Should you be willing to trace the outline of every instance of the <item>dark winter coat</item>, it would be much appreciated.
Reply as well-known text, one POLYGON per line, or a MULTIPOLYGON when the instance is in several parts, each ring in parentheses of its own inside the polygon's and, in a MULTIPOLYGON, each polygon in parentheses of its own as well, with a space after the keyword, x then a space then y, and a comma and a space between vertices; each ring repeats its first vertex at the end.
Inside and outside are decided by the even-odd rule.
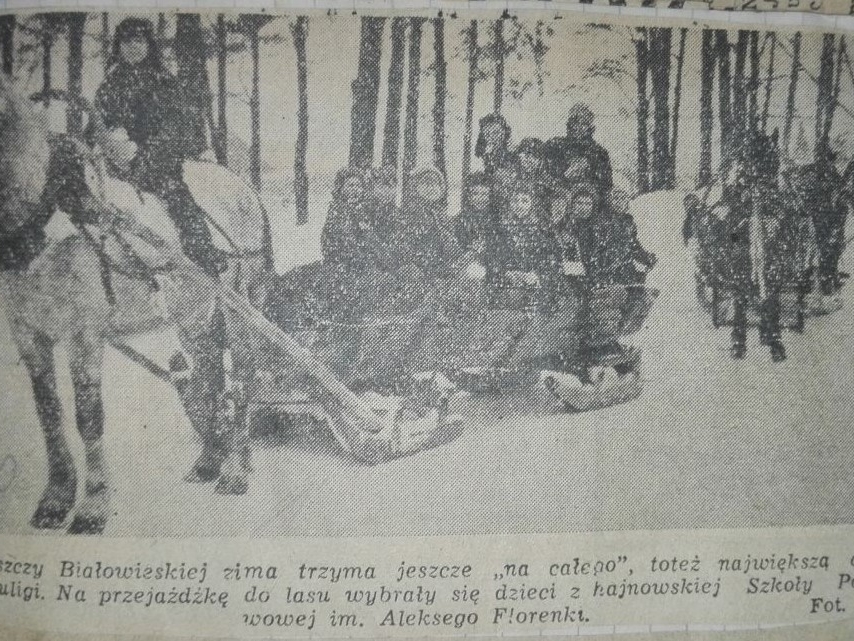
POLYGON ((645 282, 645 272, 638 269, 635 264, 640 264, 648 270, 652 268, 655 263, 655 257, 642 246, 637 234, 637 227, 633 218, 630 214, 612 216, 611 229, 606 245, 611 250, 607 260, 611 270, 611 277, 610 282, 614 284, 639 284, 645 282))
POLYGON ((393 266, 393 258, 389 246, 384 243, 369 220, 369 213, 364 205, 353 207, 340 202, 332 202, 321 235, 321 248, 325 264, 335 265, 356 276, 361 272, 369 268, 388 269, 393 266))
POLYGON ((728 257, 729 241, 727 237, 728 233, 728 223, 724 220, 720 220, 712 214, 707 205, 701 203, 691 215, 691 234, 697 241, 697 267, 704 278, 713 284, 720 284, 720 280, 726 276, 731 269, 728 257))
POLYGON ((487 238, 485 257, 488 283, 499 286, 505 283, 507 273, 512 271, 536 273, 542 280, 551 278, 555 271, 554 250, 554 242, 541 223, 530 220, 520 220, 505 218, 497 224, 487 238))
POLYGON ((422 271, 428 279, 447 273, 462 253, 451 221, 447 218, 444 205, 428 203, 414 196, 402 207, 402 214, 393 236, 402 265, 412 265, 422 271))
POLYGON ((571 139, 567 137, 556 137, 547 142, 545 152, 548 170, 553 177, 558 180, 563 180, 564 174, 572 161, 578 158, 583 158, 589 163, 591 175, 590 179, 596 186, 601 194, 607 193, 613 186, 612 168, 609 153, 592 138, 582 139, 571 139))
POLYGON ((464 207, 460 213, 453 222, 455 236, 458 244, 462 250, 467 251, 480 244, 486 245, 487 237, 494 232, 495 225, 495 214, 491 207, 478 210, 471 207, 464 207))
POLYGON ((337 200, 331 204, 321 236, 321 247, 323 258, 320 274, 312 286, 313 291, 307 293, 315 298, 325 314, 338 321, 358 322, 372 311, 376 313, 382 302, 380 292, 380 281, 385 278, 393 264, 393 257, 368 221, 369 215, 365 205, 353 206, 337 200))
POLYGON ((96 92, 95 105, 102 117, 107 128, 125 128, 130 140, 139 146, 139 168, 143 178, 153 182, 164 177, 173 178, 180 177, 180 167, 183 160, 200 154, 206 147, 206 142, 194 133, 205 129, 190 125, 190 116, 185 108, 181 90, 175 77, 160 66, 143 63, 132 66, 120 60, 109 70, 105 79, 96 92))
POLYGON ((634 223, 632 219, 604 217, 583 226, 580 231, 580 243, 582 250, 582 261, 585 266, 586 274, 593 285, 629 284, 642 282, 643 276, 634 266, 635 255, 639 255, 644 258, 648 258, 638 243, 634 223))

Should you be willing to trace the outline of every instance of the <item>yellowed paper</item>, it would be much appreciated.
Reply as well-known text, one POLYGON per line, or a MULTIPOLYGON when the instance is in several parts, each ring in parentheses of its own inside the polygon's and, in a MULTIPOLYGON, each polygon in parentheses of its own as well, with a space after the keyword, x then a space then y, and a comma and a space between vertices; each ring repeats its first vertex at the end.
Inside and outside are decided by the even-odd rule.
POLYGON ((546 11, 338 9, 251 13, 9 13, 0 18, 0 409, 0 637, 18 639, 575 637, 657 639, 846 639, 854 606, 852 371, 854 328, 849 320, 854 89, 848 32, 791 24, 751 25, 567 11, 546 11))

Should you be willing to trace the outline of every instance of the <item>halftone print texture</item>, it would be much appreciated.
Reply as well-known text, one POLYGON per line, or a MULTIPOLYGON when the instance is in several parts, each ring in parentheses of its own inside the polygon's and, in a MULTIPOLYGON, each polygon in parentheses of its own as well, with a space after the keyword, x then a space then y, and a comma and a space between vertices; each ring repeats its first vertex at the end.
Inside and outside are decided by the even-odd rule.
POLYGON ((848 34, 800 24, 785 27, 559 12, 460 10, 438 12, 316 11, 193 13, 7 13, 0 22, 0 533, 102 534, 116 537, 361 536, 536 533, 854 524, 854 331, 850 210, 854 196, 854 75, 848 34))

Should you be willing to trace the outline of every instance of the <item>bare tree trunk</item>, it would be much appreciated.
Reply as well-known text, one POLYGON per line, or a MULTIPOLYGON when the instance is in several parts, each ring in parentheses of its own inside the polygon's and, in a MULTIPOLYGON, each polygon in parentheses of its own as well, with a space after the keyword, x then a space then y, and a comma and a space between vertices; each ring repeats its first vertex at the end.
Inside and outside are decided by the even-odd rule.
POLYGON ((260 63, 260 39, 259 32, 261 28, 273 19, 270 15, 258 14, 241 14, 238 23, 248 42, 252 66, 252 73, 251 90, 249 102, 250 112, 250 135, 249 168, 251 183, 256 190, 260 191, 262 186, 261 137, 260 63))
POLYGON ((708 29, 703 29, 701 37, 701 80, 699 114, 700 122, 700 154, 697 187, 707 186, 712 180, 712 149, 713 113, 712 103, 714 86, 715 64, 714 32, 708 29))
POLYGON ((422 29, 424 18, 411 18, 408 75, 406 113, 403 144, 403 187, 406 188, 417 160, 417 122, 420 86, 421 62, 421 49, 422 29))
POLYGON ((759 122, 758 103, 758 95, 760 83, 759 76, 759 68, 760 58, 758 42, 758 31, 754 31, 749 32, 749 50, 750 72, 749 81, 747 89, 748 101, 749 106, 747 111, 746 126, 746 131, 754 131, 757 127, 759 122))
POLYGON ((801 41, 802 37, 801 32, 796 32, 793 37, 792 42, 792 63, 787 98, 783 135, 783 153, 787 158, 789 155, 789 151, 792 127, 794 118, 795 104, 796 95, 801 63, 800 62, 801 41))
POLYGON ((739 143, 743 140, 746 132, 747 108, 748 103, 745 78, 745 73, 749 36, 749 32, 745 30, 739 30, 735 50, 735 60, 733 74, 732 116, 733 134, 733 140, 739 143))
POLYGON ((647 193, 650 188, 649 165, 648 132, 649 104, 647 81, 649 73, 649 52, 648 29, 641 27, 635 40, 637 72, 637 184, 639 193, 647 193))
POLYGON ((80 108, 79 100, 82 96, 83 56, 83 38, 87 14, 75 12, 66 14, 66 20, 68 31, 68 56, 67 63, 68 93, 71 98, 66 113, 66 132, 72 135, 79 135, 82 131, 82 112, 80 108))
POLYGON ((307 53, 306 48, 308 24, 308 18, 300 15, 292 26, 292 32, 297 59, 297 86, 299 101, 297 138, 295 148, 294 173, 294 187, 297 224, 305 224, 308 220, 308 180, 306 159, 308 144, 308 98, 307 53))
POLYGON ((504 36, 504 19, 500 18, 495 21, 493 30, 494 36, 495 66, 494 88, 493 111, 500 114, 503 104, 505 66, 505 50, 506 48, 504 36))
POLYGON ((771 32, 768 37, 770 42, 769 60, 766 77, 764 101, 761 119, 761 127, 763 131, 767 128, 774 75, 775 65, 775 58, 777 38, 776 32, 771 32))
POLYGON ((110 19, 108 11, 101 14, 101 53, 102 63, 105 71, 109 68, 111 61, 111 38, 110 19))
POLYGON ((403 89, 405 54, 406 18, 397 17, 392 20, 391 31, 391 57, 388 75, 388 88, 385 121, 383 133, 382 162, 383 166, 397 167, 399 156, 402 96, 403 89))
POLYGON ((369 167, 373 164, 374 141, 376 129, 376 117, 380 80, 380 68, 382 37, 385 21, 384 17, 362 17, 361 22, 359 59, 357 75, 352 84, 353 98, 351 116, 351 129, 349 161, 351 166, 369 167))
MULTIPOLYGON (((177 67, 177 75, 183 98, 185 102, 184 109, 186 116, 184 135, 188 137, 194 153, 201 153, 207 146, 207 130, 214 131, 212 104, 212 94, 207 69, 207 50, 200 15, 179 13, 176 18, 176 29, 174 50, 177 67)), ((216 136, 211 135, 211 141, 216 136)))
POLYGON ((478 70, 478 24, 477 20, 472 20, 469 27, 466 31, 466 41, 469 66, 468 70, 465 117, 463 144, 463 157, 462 176, 464 184, 471 171, 471 162, 473 131, 473 123, 474 101, 478 70))
POLYGON ((682 87, 682 81, 687 33, 687 27, 680 29, 680 37, 678 50, 672 119, 672 128, 670 140, 669 169, 668 181, 671 189, 676 186, 676 157, 679 129, 679 121, 682 87))
POLYGON ((157 18, 156 37, 162 52, 165 52, 166 44, 166 35, 167 21, 164 13, 159 13, 157 18))
POLYGON ((835 36, 831 34, 823 34, 820 70, 817 85, 816 117, 815 126, 815 144, 816 152, 824 140, 826 134, 825 126, 833 89, 833 56, 835 48, 835 36))
POLYGON ((16 19, 15 15, 5 15, 0 17, 0 49, 2 49, 2 70, 8 76, 12 76, 14 69, 14 38, 16 26, 16 19))
POLYGON ((447 92, 447 67, 445 57, 445 47, 444 18, 433 19, 434 33, 434 51, 435 83, 433 113, 433 152, 434 164, 443 176, 447 175, 445 152, 445 116, 447 92))
POLYGON ((45 94, 44 105, 50 105, 50 99, 47 94, 52 88, 52 51, 54 40, 54 16, 44 15, 42 22, 42 89, 45 94))
POLYGON ((725 174, 728 171, 732 161, 732 142, 733 138, 732 121, 731 88, 730 49, 726 30, 716 30, 716 43, 718 67, 719 89, 719 123, 721 148, 720 165, 721 174, 725 174))
POLYGON ((669 189, 670 147, 669 141, 670 127, 670 107, 669 103, 670 87, 671 50, 672 32, 670 28, 653 28, 649 30, 651 35, 650 52, 650 68, 654 105, 653 116, 651 190, 669 189))
POLYGON ((216 32, 217 81, 217 123, 212 141, 215 155, 219 164, 226 166, 228 162, 228 134, 227 111, 227 44, 228 26, 224 15, 220 13, 217 17, 216 32))
POLYGON ((249 167, 251 183, 255 189, 260 191, 262 185, 261 172, 261 148, 260 115, 260 43, 259 32, 260 26, 252 25, 248 30, 249 45, 252 64, 252 78, 250 100, 250 150, 249 167))
POLYGON ((824 135, 825 139, 829 139, 832 127, 835 110, 838 102, 841 86, 841 73, 843 64, 843 60, 846 55, 846 45, 844 35, 840 35, 840 37, 836 60, 835 77, 833 84, 833 88, 828 103, 824 131, 824 135))

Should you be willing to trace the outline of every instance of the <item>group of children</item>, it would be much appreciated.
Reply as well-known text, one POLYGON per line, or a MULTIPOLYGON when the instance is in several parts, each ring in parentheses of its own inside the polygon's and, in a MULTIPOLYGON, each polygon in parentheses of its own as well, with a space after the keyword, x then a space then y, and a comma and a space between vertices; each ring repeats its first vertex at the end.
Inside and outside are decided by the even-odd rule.
POLYGON ((516 166, 507 166, 495 176, 481 173, 471 175, 465 187, 462 211, 455 222, 456 236, 462 248, 471 252, 483 266, 486 282, 496 287, 525 284, 558 293, 567 286, 641 285, 656 261, 655 256, 644 249, 638 239, 635 223, 629 211, 629 196, 625 191, 611 188, 604 196, 592 182, 552 179, 541 167, 539 177, 524 176, 524 166, 533 159, 525 158, 535 141, 525 140, 519 146, 526 151, 511 156, 516 166))
POLYGON ((592 140, 591 113, 575 108, 567 124, 567 136, 546 142, 530 137, 511 147, 510 128, 499 114, 482 118, 475 152, 485 168, 465 177, 459 212, 451 216, 445 175, 433 168, 418 170, 399 178, 394 167, 342 169, 336 177, 321 239, 322 261, 283 274, 268 307, 270 318, 290 331, 312 327, 311 318, 328 328, 333 365, 345 381, 397 379, 410 368, 440 371, 473 367, 496 368, 514 358, 523 366, 549 361, 554 353, 584 372, 585 355, 606 346, 617 354, 621 319, 647 304, 642 283, 657 259, 641 246, 629 208, 630 195, 612 186, 609 154, 592 140), (592 300, 611 310, 603 317, 592 300))
POLYGON ((322 239, 323 260, 335 274, 333 296, 353 311, 356 298, 376 304, 380 295, 383 308, 394 307, 394 296, 424 291, 436 279, 481 280, 495 295, 507 290, 529 289, 529 300, 544 301, 567 292, 567 288, 594 288, 609 285, 641 285, 657 258, 641 246, 629 207, 630 195, 611 186, 607 152, 602 151, 607 168, 607 180, 594 170, 590 155, 561 140, 570 151, 555 159, 556 142, 527 138, 511 149, 508 128, 499 115, 482 119, 478 150, 486 170, 470 174, 464 183, 460 215, 449 217, 446 184, 442 173, 428 168, 404 178, 401 205, 396 206, 396 173, 391 167, 377 170, 345 169, 338 174, 322 239), (499 134, 493 145, 490 129, 497 121, 499 134))

